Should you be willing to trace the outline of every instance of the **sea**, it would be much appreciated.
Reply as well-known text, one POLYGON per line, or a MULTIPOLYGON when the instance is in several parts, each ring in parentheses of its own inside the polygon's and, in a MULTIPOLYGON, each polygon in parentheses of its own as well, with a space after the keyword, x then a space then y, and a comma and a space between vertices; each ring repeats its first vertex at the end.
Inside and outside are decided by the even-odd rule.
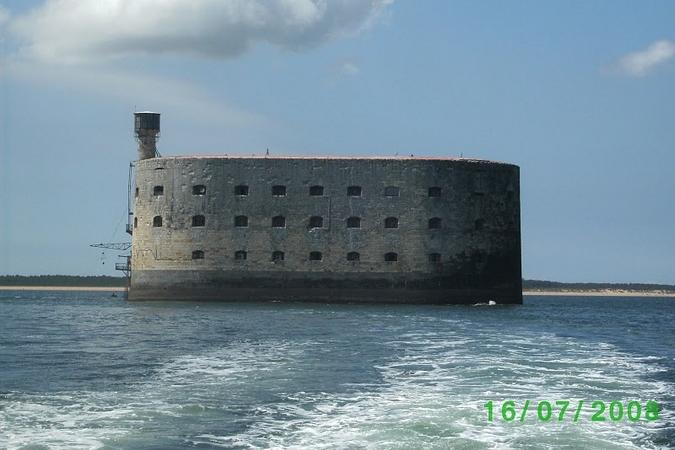
POLYGON ((527 296, 522 306, 451 306, 266 303, 128 302, 104 292, 0 291, 0 448, 19 449, 580 449, 675 449, 675 298, 585 297, 527 296), (604 403, 604 421, 591 420, 604 403), (569 410, 560 417, 560 408, 569 400, 569 410), (492 420, 488 420, 488 401, 494 406, 492 420), (657 407, 647 419, 648 402, 657 407))

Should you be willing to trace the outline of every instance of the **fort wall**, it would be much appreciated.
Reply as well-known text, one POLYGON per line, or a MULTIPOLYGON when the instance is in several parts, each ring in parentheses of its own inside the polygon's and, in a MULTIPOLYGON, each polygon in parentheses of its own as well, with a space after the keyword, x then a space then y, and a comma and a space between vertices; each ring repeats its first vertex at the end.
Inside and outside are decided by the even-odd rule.
POLYGON ((417 158, 330 158, 224 157, 159 157, 137 161, 130 299, 178 298, 214 298, 230 300, 282 299, 329 301, 382 301, 436 303, 472 302, 494 300, 506 303, 521 303, 519 172, 518 166, 478 160, 417 158))

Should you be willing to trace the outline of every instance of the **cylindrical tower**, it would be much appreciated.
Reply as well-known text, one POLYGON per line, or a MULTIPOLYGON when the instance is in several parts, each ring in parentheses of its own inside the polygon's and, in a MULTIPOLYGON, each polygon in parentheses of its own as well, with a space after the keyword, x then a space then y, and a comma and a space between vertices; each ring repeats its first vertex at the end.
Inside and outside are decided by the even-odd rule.
POLYGON ((146 111, 133 113, 135 117, 134 130, 135 136, 138 142, 138 159, 143 160, 153 158, 157 155, 156 141, 158 140, 160 131, 160 113, 146 111))

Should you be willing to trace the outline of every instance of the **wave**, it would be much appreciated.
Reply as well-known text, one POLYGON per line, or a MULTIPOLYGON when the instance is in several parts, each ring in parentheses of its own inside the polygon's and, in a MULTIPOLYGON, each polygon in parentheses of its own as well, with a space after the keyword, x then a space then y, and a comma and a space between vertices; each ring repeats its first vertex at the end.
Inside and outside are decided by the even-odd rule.
POLYGON ((0 415, 0 447, 15 448, 33 445, 72 449, 114 447, 141 448, 156 444, 157 438, 168 447, 209 446, 227 448, 316 449, 383 448, 516 448, 553 447, 562 443, 571 448, 667 448, 673 432, 674 415, 666 408, 657 422, 590 422, 591 409, 584 409, 580 422, 538 422, 532 414, 523 422, 486 421, 485 402, 513 400, 520 406, 526 400, 604 400, 668 402, 674 395, 672 382, 651 377, 668 370, 652 357, 630 355, 607 343, 596 344, 548 333, 532 332, 510 335, 491 328, 475 328, 475 324, 453 321, 440 330, 403 332, 394 339, 383 337, 375 364, 366 354, 354 358, 375 374, 358 380, 339 380, 340 389, 318 389, 314 377, 331 375, 316 368, 335 356, 331 353, 338 342, 294 338, 236 342, 185 355, 166 361, 146 379, 121 391, 77 391, 54 394, 35 394, 11 392, 3 394, 0 415))

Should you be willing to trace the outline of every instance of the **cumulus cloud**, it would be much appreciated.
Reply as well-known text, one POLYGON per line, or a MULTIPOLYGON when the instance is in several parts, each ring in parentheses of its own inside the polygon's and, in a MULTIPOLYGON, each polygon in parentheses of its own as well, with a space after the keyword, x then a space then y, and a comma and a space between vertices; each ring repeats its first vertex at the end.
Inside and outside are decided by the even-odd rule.
POLYGON ((630 76, 639 77, 645 76, 660 66, 666 63, 675 57, 675 43, 669 40, 660 40, 653 43, 643 50, 630 53, 624 56, 618 61, 617 66, 620 71, 630 76))
POLYGON ((267 43, 287 49, 299 49, 316 45, 329 39, 358 32, 374 21, 393 0, 95 0, 47 0, 40 7, 25 15, 17 18, 11 24, 12 31, 24 42, 24 49, 33 57, 46 61, 71 62, 85 62, 130 55, 160 54, 165 53, 198 55, 216 58, 236 57, 258 43, 267 43))

